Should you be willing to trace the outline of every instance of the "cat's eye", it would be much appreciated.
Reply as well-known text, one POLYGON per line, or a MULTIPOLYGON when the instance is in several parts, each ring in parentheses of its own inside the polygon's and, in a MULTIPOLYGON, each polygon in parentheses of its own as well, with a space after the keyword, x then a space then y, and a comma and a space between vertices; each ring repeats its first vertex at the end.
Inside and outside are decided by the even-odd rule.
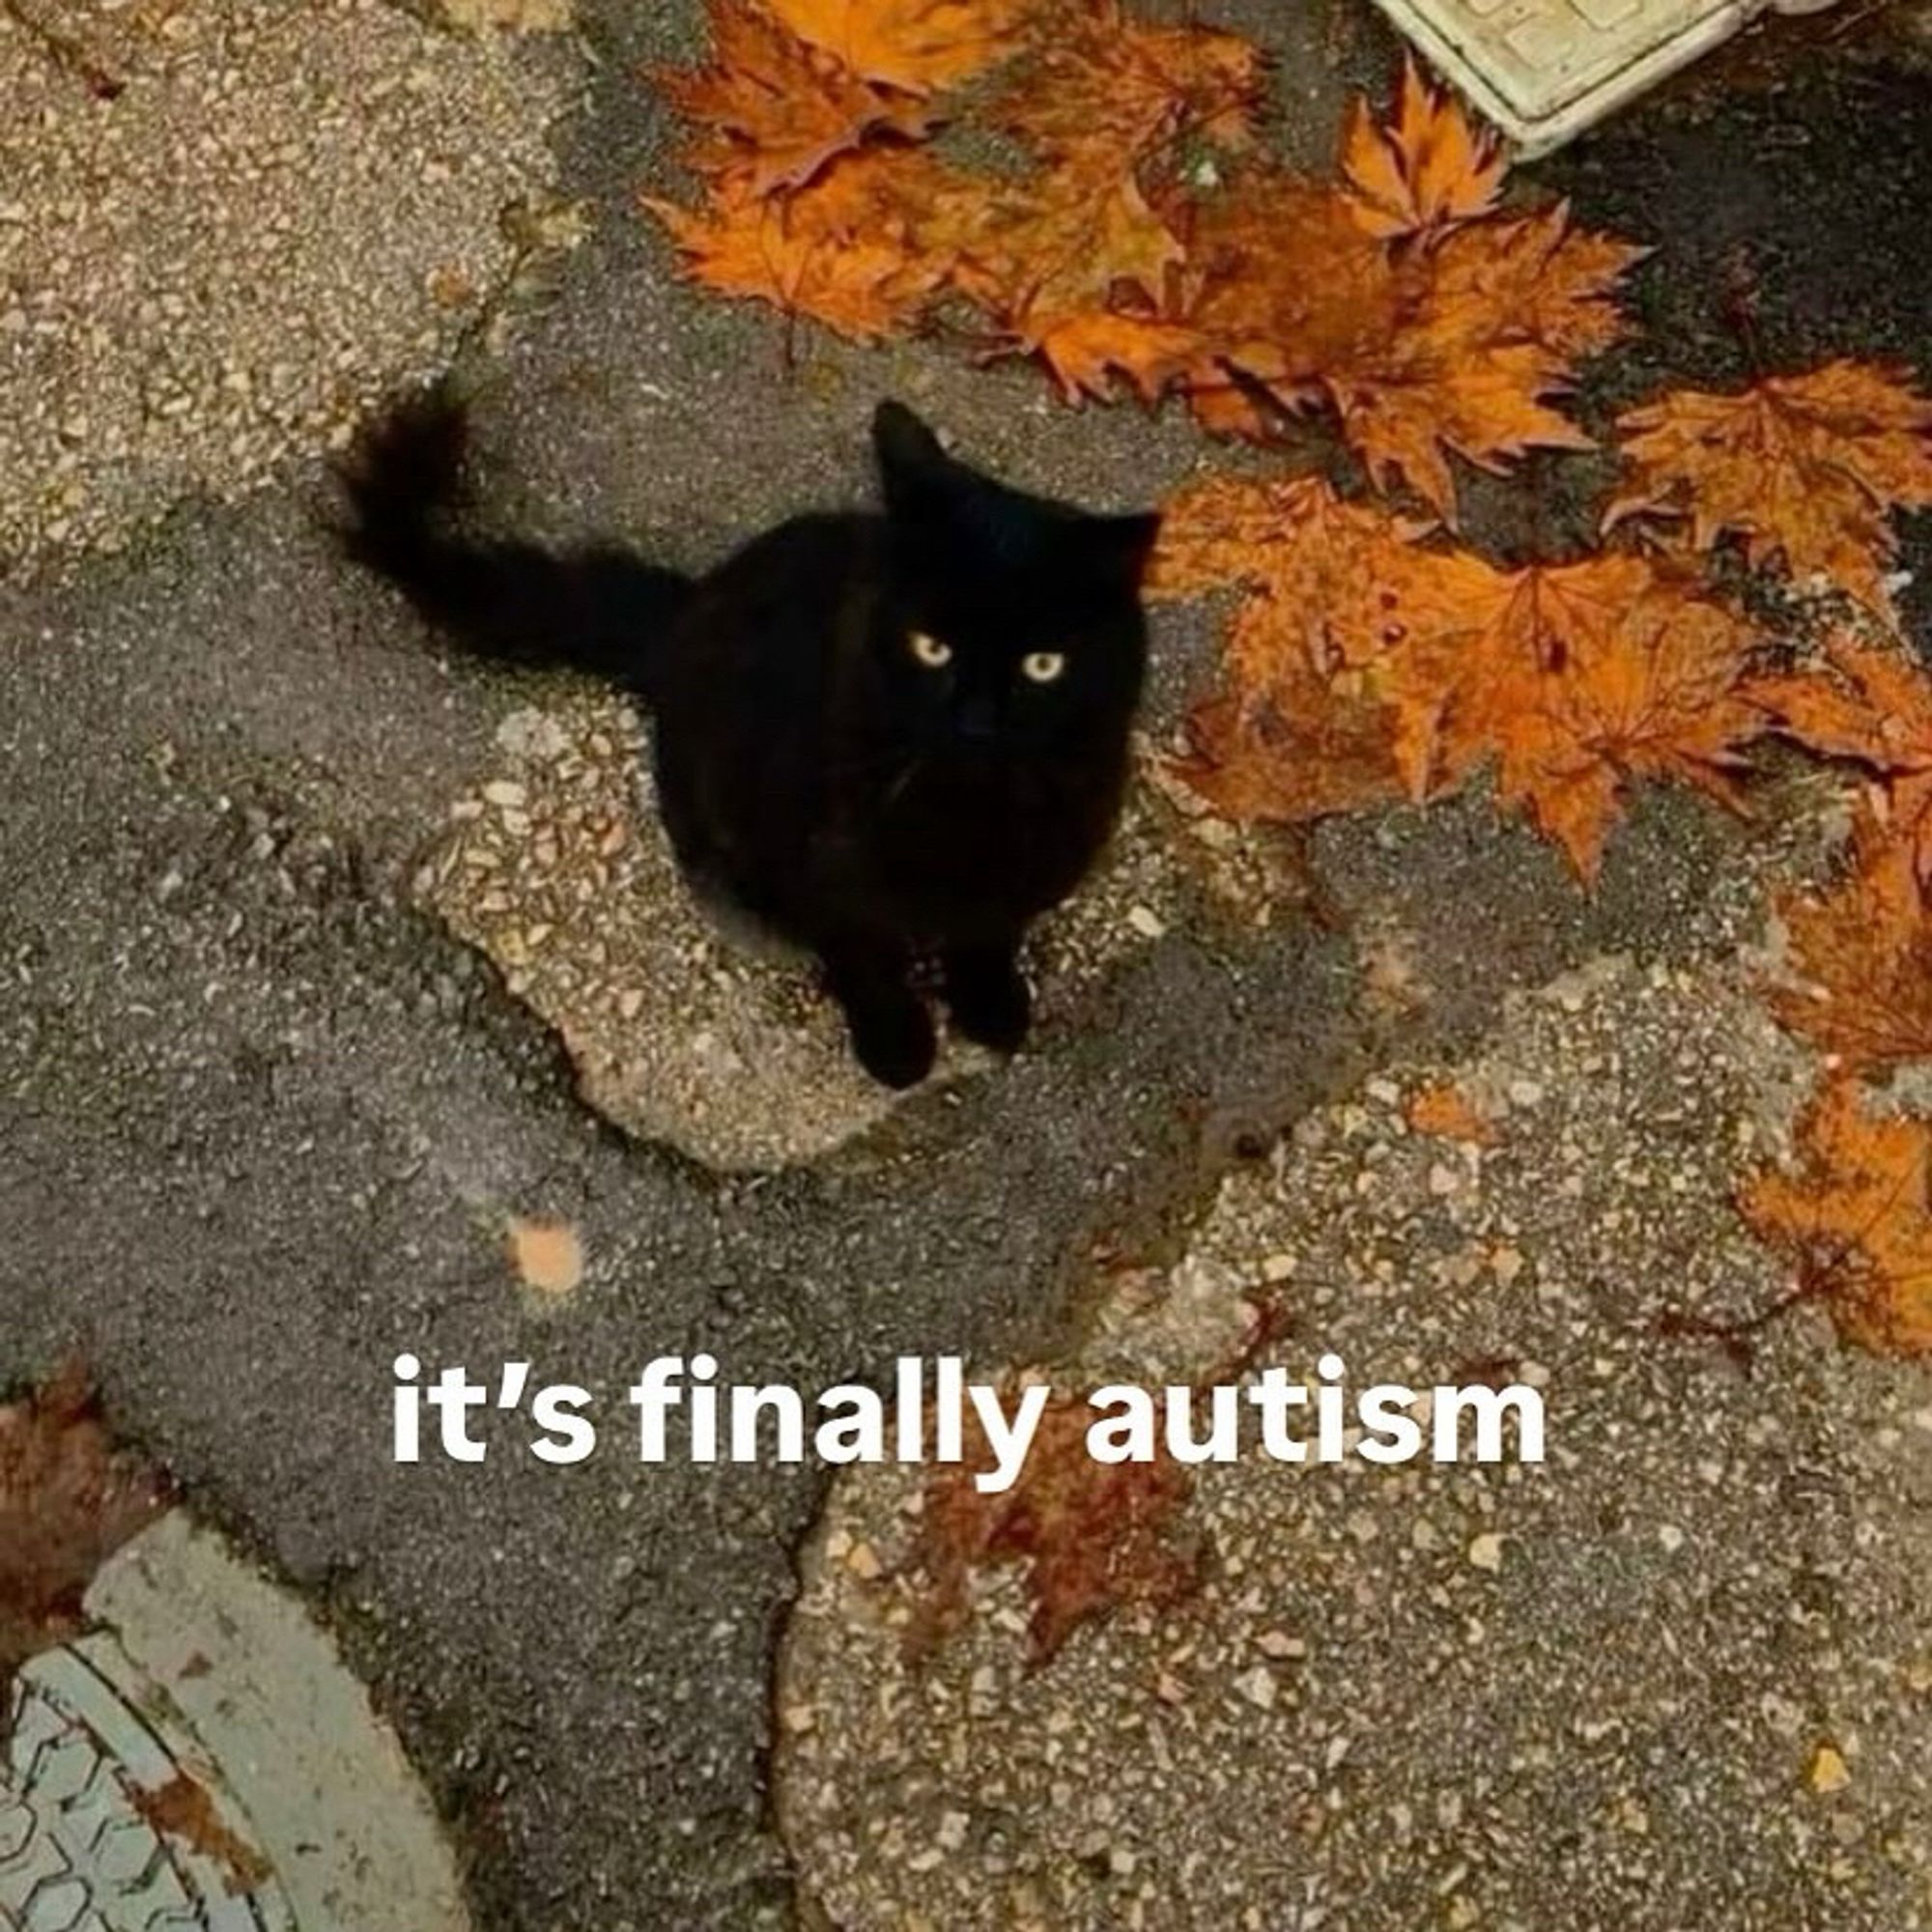
POLYGON ((1066 658, 1063 652, 1039 651, 1028 654, 1023 660, 1021 668, 1025 676, 1033 682, 1043 684, 1052 682, 1061 676, 1065 669, 1066 658))
POLYGON ((908 641, 912 653, 919 663, 928 668, 936 669, 945 667, 953 655, 950 645, 926 633, 915 631, 909 635, 908 641))

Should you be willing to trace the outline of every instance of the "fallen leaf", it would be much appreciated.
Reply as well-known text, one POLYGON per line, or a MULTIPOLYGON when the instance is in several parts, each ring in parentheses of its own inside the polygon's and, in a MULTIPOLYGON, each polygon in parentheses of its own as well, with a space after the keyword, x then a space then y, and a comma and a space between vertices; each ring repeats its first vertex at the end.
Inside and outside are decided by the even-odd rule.
POLYGON ((656 86, 676 111, 699 125, 699 135, 680 154, 685 165, 753 198, 805 185, 834 156, 857 147, 868 136, 885 131, 908 139, 922 138, 931 128, 930 112, 919 98, 887 90, 858 76, 827 53, 793 37, 750 0, 709 0, 711 59, 696 71, 656 71, 656 86))
POLYGON ((1400 251, 1362 230, 1345 194, 1277 168, 1252 166, 1193 209, 1180 232, 1188 253, 1182 298, 1171 311, 1197 330, 1207 346, 1182 380, 1190 404, 1208 428, 1266 440, 1274 420, 1326 401, 1379 488, 1406 484, 1441 515, 1454 518, 1456 496, 1450 453, 1494 469, 1532 448, 1587 449, 1592 441, 1556 407, 1582 357, 1614 342, 1626 326, 1614 299, 1620 277, 1643 250, 1572 228, 1562 206, 1523 216, 1493 215, 1454 226, 1430 249, 1400 251))
POLYGON ((1726 531, 1740 534, 1754 565, 1777 556, 1796 580, 1821 575, 1888 619, 1894 615, 1883 578, 1897 556, 1889 509, 1932 507, 1932 403, 1916 391, 1902 373, 1841 358, 1804 374, 1767 378, 1735 394, 1684 390, 1626 413, 1619 421, 1627 487, 1605 513, 1605 529, 1630 517, 1682 520, 1691 548, 1708 551, 1726 531))
POLYGON ((936 1473, 926 1492, 914 1561, 930 1587, 910 1639, 915 1650, 928 1649, 958 1628, 966 1613, 969 1578, 977 1569, 999 1564, 1023 1564, 1032 1610, 1030 1634, 1035 1662, 1050 1661, 1075 1629, 1127 1603, 1171 1603, 1198 1586, 1201 1573, 1196 1556, 1177 1539, 1175 1521, 1192 1489, 1188 1473, 1163 1454, 1151 1463, 1104 1463, 1088 1455, 1086 1437, 1095 1413, 1082 1396, 1057 1393, 1048 1402, 1019 1475, 1007 1492, 984 1495, 974 1487, 973 1474, 993 1465, 988 1452, 936 1473))
POLYGON ((1425 1135, 1451 1139, 1476 1146, 1492 1146, 1500 1138, 1495 1125, 1460 1088, 1450 1083, 1439 1083, 1424 1088, 1410 1096, 1404 1112, 1411 1129, 1425 1135))
POLYGON ((1118 371, 1149 396, 1157 395, 1196 347, 1191 331, 1116 307, 1123 288, 1138 291, 1143 311, 1149 311, 1182 250, 1142 193, 1125 156, 1104 159, 1095 152, 1085 168, 1057 169, 1008 191, 952 204, 957 226, 950 231, 955 285, 988 311, 1012 350, 1040 356, 1069 398, 1106 395, 1118 371))
POLYGON ((1780 732, 1817 753, 1857 762, 1868 768, 1894 791, 1900 819, 1916 821, 1932 799, 1932 676, 1905 652, 1866 645, 1844 634, 1827 639, 1817 664, 1796 673, 1756 678, 1748 688, 1748 696, 1774 719, 1780 732))
POLYGON ((1025 44, 1026 29, 1040 7, 1040 0, 766 0, 772 14, 800 39, 830 53, 860 77, 921 94, 953 86, 1016 52, 1025 44))
POLYGON ((1043 40, 990 110, 991 124, 1056 163, 1076 163, 1095 146, 1139 160, 1160 155, 1193 136, 1224 148, 1240 149, 1250 145, 1264 74, 1264 60, 1257 45, 1237 36, 1190 23, 1175 26, 1132 21, 1114 0, 1101 0, 1043 40))
POLYGON ((1522 812, 1563 850, 1580 880, 1593 881, 1624 791, 1631 779, 1677 779, 1738 810, 1743 748, 1763 730, 1763 716, 1743 695, 1751 632, 1745 620, 1688 582, 1636 557, 1607 554, 1572 563, 1501 571, 1466 552, 1418 552, 1426 561, 1382 591, 1384 631, 1399 635, 1378 674, 1378 687, 1398 708, 1396 756, 1419 800, 1492 765, 1498 804, 1522 812))
POLYGON ((952 255, 925 242, 925 230, 945 228, 944 205, 960 181, 923 150, 902 156, 873 149, 837 156, 808 185, 788 194, 762 196, 740 184, 727 185, 696 212, 652 196, 643 203, 669 230, 691 277, 723 294, 756 298, 812 318, 852 340, 869 341, 908 326, 922 314, 952 270, 952 255))
POLYGON ((1494 204, 1507 164, 1497 137, 1475 127, 1455 97, 1425 82, 1412 57, 1405 59, 1396 121, 1389 128, 1378 125, 1364 97, 1354 99, 1345 127, 1342 156, 1352 216, 1367 233, 1381 240, 1430 236, 1487 213, 1494 204))
POLYGON ((1932 830, 1886 818, 1867 804, 1859 814, 1845 876, 1822 893, 1785 893, 1776 906, 1789 938, 1791 984, 1770 986, 1765 997, 1781 1023, 1834 1056, 1849 1069, 1877 1074, 1917 1060, 1932 1060, 1932 830))
POLYGON ((507 1243, 512 1263, 522 1283, 540 1293, 553 1296, 568 1295, 580 1286, 585 1262, 580 1236, 570 1224, 561 1220, 511 1218, 507 1231, 507 1243))
POLYGON ((1875 1351, 1913 1355, 1932 1351, 1932 1122, 1867 1111, 1855 1081, 1842 1075, 1830 1081, 1803 1115, 1797 1131, 1799 1164, 1794 1172, 1768 1170, 1750 1177, 1740 1193, 1741 1211, 1759 1237, 1793 1258, 1801 1291, 1818 1295, 1847 1338, 1875 1351))
POLYGON ((157 1475, 112 1446, 83 1373, 71 1366, 19 1404, 0 1407, 0 1686, 20 1661, 80 1629, 82 1597, 102 1562, 166 1507, 166 1486, 157 1475))
POLYGON ((1314 773, 1296 777, 1296 757, 1320 758, 1321 703, 1308 677, 1316 672, 1348 711, 1329 734, 1346 753, 1335 796, 1364 804, 1382 794, 1375 758, 1381 740, 1406 790, 1422 801, 1492 768, 1499 804, 1526 813, 1589 881, 1629 781, 1667 778, 1689 782, 1735 808, 1743 748, 1766 729, 1766 711, 1746 695, 1749 627, 1688 579, 1638 556, 1609 555, 1505 572, 1468 551, 1411 541, 1412 530, 1382 510, 1346 503, 1319 479, 1219 480, 1183 494, 1169 510, 1152 582, 1162 593, 1241 583, 1251 590, 1230 628, 1223 654, 1229 689, 1202 720, 1224 769, 1200 789, 1235 817, 1296 816, 1326 794, 1314 773), (1268 773, 1283 785, 1281 810, 1268 810, 1268 773))

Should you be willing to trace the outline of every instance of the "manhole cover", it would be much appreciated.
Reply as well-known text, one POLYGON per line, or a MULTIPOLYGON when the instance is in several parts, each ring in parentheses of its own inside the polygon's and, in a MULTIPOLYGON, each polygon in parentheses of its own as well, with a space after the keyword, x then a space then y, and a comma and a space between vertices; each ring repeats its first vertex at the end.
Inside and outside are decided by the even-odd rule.
POLYGON ((127 1545, 98 1574, 85 1601, 95 1631, 30 1658, 14 1676, 0 1735, 0 1932, 469 1932, 452 1854, 398 1744, 324 1634, 296 1601, 177 1510, 127 1545))

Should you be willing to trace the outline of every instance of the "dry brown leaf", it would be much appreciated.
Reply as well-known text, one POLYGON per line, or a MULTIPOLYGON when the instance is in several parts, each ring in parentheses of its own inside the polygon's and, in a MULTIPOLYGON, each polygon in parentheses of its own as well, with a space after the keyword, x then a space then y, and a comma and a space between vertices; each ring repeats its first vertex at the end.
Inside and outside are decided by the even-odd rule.
POLYGON ((1164 1454, 1151 1463, 1104 1463, 1088 1455, 1086 1437, 1095 1414, 1084 1397, 1056 1392, 1043 1410, 1037 1432, 1015 1483, 1004 1492, 980 1494, 973 1475, 994 1464, 989 1453, 938 1472, 927 1488, 914 1560, 931 1588, 910 1638, 915 1649, 930 1648, 956 1629, 965 1615, 969 1580, 974 1571, 996 1564, 1023 1564, 1032 1605, 1031 1643, 1036 1662, 1051 1660, 1074 1630, 1126 1603, 1173 1603, 1198 1585, 1198 1558, 1176 1538, 1176 1520, 1192 1490, 1189 1475, 1164 1454))
POLYGON ((1801 1292, 1821 1296, 1843 1334, 1864 1347, 1887 1353, 1923 1354, 1932 1347, 1932 1122, 1867 1112, 1854 1080, 1833 1079, 1805 1112, 1799 1128, 1800 1164, 1796 1172, 1765 1171, 1750 1178, 1740 1194, 1742 1210, 1758 1236, 1795 1259, 1801 1292))
POLYGON ((712 55, 705 67, 692 71, 658 70, 655 84, 676 111, 698 125, 698 134, 680 156, 686 165, 753 198, 805 185, 832 158, 882 131, 916 140, 930 129, 929 111, 917 97, 891 92, 859 77, 825 52, 794 38, 750 0, 709 0, 712 55))
POLYGON ((581 1283, 584 1268, 583 1249, 578 1232, 566 1221, 549 1218, 524 1219, 513 1216, 505 1233, 509 1257, 521 1282, 543 1295, 561 1296, 572 1293, 581 1283))
POLYGON ((1378 124, 1364 96, 1353 99, 1345 130, 1342 156, 1353 219, 1380 241, 1430 235, 1487 213, 1494 204, 1507 164, 1496 136, 1475 128, 1456 97, 1426 84, 1412 57, 1406 58, 1395 123, 1385 128, 1378 124))
POLYGON ((1041 0, 765 0, 773 14, 799 39, 830 53, 860 77, 922 95, 953 86, 1016 52, 1026 43, 1026 30, 1041 0))
POLYGON ((82 1371, 72 1366, 21 1403, 0 1408, 0 1683, 25 1658, 79 1629, 83 1595, 102 1562, 166 1506, 166 1486, 156 1474, 112 1446, 82 1371))
POLYGON ((1789 936, 1792 973, 1801 983, 1769 988, 1768 1001, 1782 1023, 1834 1056, 1850 1070, 1878 1073, 1916 1060, 1932 1060, 1932 825, 1902 824, 1868 806, 1858 816, 1846 877, 1822 895, 1790 893, 1779 896, 1776 909, 1789 936))
POLYGON ((923 150, 904 155, 872 149, 837 156, 810 185, 794 192, 767 197, 752 193, 742 185, 724 187, 699 212, 651 197, 643 203, 670 230, 690 276, 722 294, 757 298, 813 319, 852 340, 869 341, 914 323, 946 281, 953 264, 949 252, 924 239, 946 228, 945 202, 960 189, 960 179, 923 150))
POLYGON ((1493 1146, 1499 1138, 1497 1128, 1462 1089, 1448 1082, 1423 1088, 1409 1097, 1404 1114, 1412 1130, 1428 1136, 1450 1139, 1475 1146, 1493 1146))
POLYGON ((1799 581, 1819 574, 1883 615, 1893 615, 1883 579, 1897 555, 1889 509, 1932 507, 1932 403, 1916 391, 1903 373, 1841 359, 1801 375, 1768 378, 1734 395, 1682 390, 1620 417, 1627 488, 1605 514, 1605 528, 1633 516, 1687 520, 1691 548, 1708 551, 1726 531, 1741 534, 1753 564, 1777 556, 1799 581))
POLYGON ((1193 135, 1230 150, 1249 146, 1264 81, 1264 61, 1259 47, 1237 36, 1192 24, 1170 26, 1128 20, 1114 0, 1090 1, 1090 12, 1055 29, 992 107, 992 124, 1056 162, 1074 160, 1095 146, 1143 159, 1193 135))
POLYGON ((957 263, 952 279, 986 310, 1015 351, 1039 355, 1069 398, 1107 395, 1115 373, 1123 374, 1149 396, 1157 394, 1194 347, 1192 333, 1155 320, 1122 313, 1113 305, 1124 291, 1137 292, 1142 310, 1149 310, 1182 251, 1142 193, 1125 156, 1105 159, 1096 149, 1084 168, 1057 168, 1006 193, 952 201, 953 228, 934 233, 950 244, 957 263))
POLYGON ((1675 778, 1736 809, 1743 748, 1763 730, 1763 716, 1743 695, 1750 630, 1735 613, 1640 558, 1607 554, 1573 563, 1502 571, 1466 553, 1417 552, 1418 566, 1382 590, 1384 632, 1400 634, 1378 672, 1378 688, 1398 708, 1397 758, 1419 799, 1493 763, 1498 803, 1522 812, 1562 849, 1582 881, 1593 881, 1624 789, 1631 779, 1675 778))
POLYGON ((1196 209, 1181 233, 1188 254, 1184 298, 1174 313, 1198 330, 1207 346, 1182 383, 1198 416, 1211 429, 1266 438, 1275 427, 1258 390, 1282 413, 1326 399, 1379 487, 1407 484, 1443 516, 1454 517, 1456 496, 1449 452, 1494 469, 1530 448, 1588 448, 1591 440, 1550 403, 1567 389, 1580 358, 1608 345, 1625 327, 1613 293, 1641 249, 1572 229, 1563 207, 1525 216, 1491 216, 1453 227, 1429 250, 1396 250, 1362 230, 1345 194, 1277 169, 1250 168, 1196 209))

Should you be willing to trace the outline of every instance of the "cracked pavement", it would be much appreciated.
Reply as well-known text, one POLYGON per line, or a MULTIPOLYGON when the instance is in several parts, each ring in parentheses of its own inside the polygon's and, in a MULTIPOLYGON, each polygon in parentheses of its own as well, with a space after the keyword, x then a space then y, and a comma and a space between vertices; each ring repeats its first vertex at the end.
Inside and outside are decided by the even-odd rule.
MULTIPOLYGON (((601 1120, 554 1035, 418 895, 457 801, 500 775, 504 720, 580 701, 574 687, 453 663, 331 551, 319 452, 332 427, 297 419, 244 497, 241 469, 151 470, 101 526, 120 554, 48 553, 56 567, 0 581, 0 1385, 84 1351, 122 1428, 175 1473, 195 1504, 309 1595, 397 1726, 455 1833, 488 1932, 640 1932, 652 1928, 906 1924, 897 1892, 852 1882, 834 1838, 782 1844, 771 1797, 773 1660, 827 1485, 803 1468, 532 1463, 500 1421, 485 1464, 388 1462, 390 1362, 403 1350, 481 1373, 513 1359, 618 1402, 642 1360, 708 1349, 734 1378, 817 1386, 877 1378, 898 1353, 1024 1362, 1074 1355, 1095 1320, 1100 1250, 1166 1268, 1257 1216, 1280 1150, 1398 1070, 1510 1053, 1541 988, 1615 957, 1591 1014, 1610 1034, 1642 1021, 1647 991, 1755 946, 1766 832, 1666 794, 1640 798, 1591 897, 1479 799, 1327 826, 1264 924, 1191 865, 1155 923, 1059 980, 1037 1045, 1014 1065, 926 1090, 849 1140, 772 1171, 728 1173, 601 1120), (522 1297, 501 1252, 504 1217, 562 1215, 582 1233, 586 1275, 567 1298, 522 1297)), ((479 62, 510 92, 519 144, 550 134, 542 193, 583 208, 587 233, 469 319, 431 337, 357 280, 360 394, 462 351, 478 384, 482 495, 506 521, 556 534, 616 529, 683 566, 788 511, 865 489, 865 424, 879 394, 900 393, 1014 480, 1121 506, 1161 494, 1211 456, 1173 415, 1058 409, 1030 371, 969 369, 930 344, 853 351, 678 287, 632 192, 666 176, 666 129, 635 69, 695 48, 701 10, 602 2, 556 39, 420 43, 458 105, 479 62)), ((1658 251, 1637 278, 1640 339, 1592 377, 1586 404, 1740 373, 1724 281, 1742 260, 1759 279, 1761 354, 1779 359, 1855 353, 1932 363, 1925 207, 1932 118, 1923 9, 1898 8, 1845 34, 1781 25, 1742 41, 1524 179, 1658 251)), ((1889 1928, 1932 1921, 1924 1877, 1882 1849, 1932 1832, 1897 1725, 1923 1744, 1926 1706, 1885 1702, 1923 1602, 1922 1388, 1887 1370, 1901 1453, 1839 1458, 1881 1374, 1794 1323, 1760 1373, 1800 1387, 1831 1464, 1823 1496, 1794 1520, 1700 1480, 1666 1435, 1676 1522, 1747 1563, 1753 1539, 1852 1539, 1864 1510, 1858 1575, 1810 1603, 1809 1684, 1858 1706, 1901 1796, 1858 1816, 1889 1890, 1776 1889, 1781 1823, 1738 1849, 1781 1733, 1725 1786, 1723 1832, 1692 1804, 1651 1805, 1652 1860, 1592 1813, 1562 1869, 1512 1810, 1517 1891, 1439 1890, 1452 1764, 1417 1750, 1406 1804, 1431 1846, 1414 1871, 1387 1859, 1381 1814, 1351 1815, 1317 1847, 1332 1926, 1408 1932, 1422 1923, 1889 1928), (1737 1868, 1754 1916, 1720 1918, 1737 1868)), ((1673 1585, 1632 1598, 1605 1508, 1643 1527, 1662 1508, 1603 1459, 1498 1577, 1497 1642, 1458 1658, 1440 1696, 1469 1723, 1545 1651, 1592 1644, 1632 1605, 1671 1629, 1673 1585)), ((1205 12, 1277 49, 1280 144, 1320 161, 1349 84, 1382 86, 1391 42, 1353 0, 1296 11, 1232 0, 1205 12)), ((1634 1325, 1684 1274, 1638 1222, 1614 1247, 1631 1275, 1616 1346, 1649 1367, 1591 1392, 1590 1430, 1646 1428, 1649 1376, 1709 1378, 1710 1363, 1644 1355, 1634 1325)), ((1325 1687, 1323 1737, 1427 1636, 1306 1605, 1347 1633, 1361 1671, 1325 1687)), ((1161 611, 1153 725, 1172 715, 1205 658, 1208 612, 1161 611)), ((1394 1297, 1308 1313, 1397 1355, 1414 1311, 1394 1297)), ((1629 1705, 1661 1753, 1668 1675, 1628 1635, 1629 1705)), ((1477 1339, 1567 1360, 1469 1285, 1457 1305, 1477 1339)), ((1668 1061, 1630 1056, 1619 1132, 1657 1158, 1648 1106, 1668 1061)), ((533 192, 522 146, 490 156, 468 220, 533 192)), ((1538 1079, 1579 1109, 1599 1076, 1548 1040, 1538 1079)), ((1533 1699, 1514 1718, 1567 1764, 1573 1712, 1533 1699)), ((48 471, 39 439, 7 456, 9 503, 34 497, 48 471)), ((1909 620, 1924 639, 1927 531, 1908 528, 1909 620)), ((1809 1696, 1746 1655, 1737 1695, 1809 1696)), ((1105 1698, 1114 1648, 1094 1644, 1069 1695, 1105 1698)), ((1744 1649, 1777 1605, 1764 1583, 1726 1632, 1744 1649)), ((1048 1924, 1130 1922, 1052 1915, 1064 1854, 1040 1846, 1048 1924)), ((1392 1598, 1389 1532, 1350 1573, 1392 1598)), ((1475 490, 1470 517, 1507 542, 1506 500, 1475 490)), ((350 33, 356 9, 317 3, 312 34, 350 33)), ((1440 1712, 1410 1684, 1403 1721, 1426 1731, 1440 1712)), ((1673 1735, 1709 1736, 1705 1687, 1673 1735)), ((1756 1051, 1716 1029, 1713 1065, 1756 1051)), ((0 77, 19 51, 0 19, 0 77)))

